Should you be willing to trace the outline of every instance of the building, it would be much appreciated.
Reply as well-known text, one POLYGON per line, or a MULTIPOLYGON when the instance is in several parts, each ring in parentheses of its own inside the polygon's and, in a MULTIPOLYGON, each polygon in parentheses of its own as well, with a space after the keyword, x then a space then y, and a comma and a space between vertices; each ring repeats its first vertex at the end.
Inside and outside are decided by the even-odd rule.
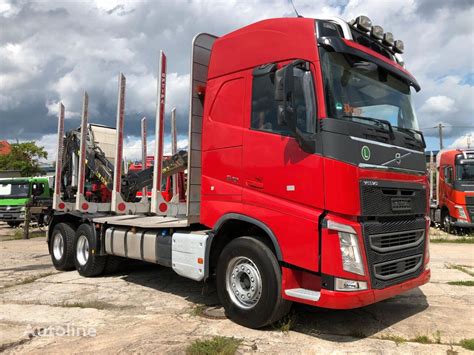
POLYGON ((0 155, 6 155, 10 153, 11 151, 11 147, 9 143, 5 140, 1 140, 0 143, 0 155))

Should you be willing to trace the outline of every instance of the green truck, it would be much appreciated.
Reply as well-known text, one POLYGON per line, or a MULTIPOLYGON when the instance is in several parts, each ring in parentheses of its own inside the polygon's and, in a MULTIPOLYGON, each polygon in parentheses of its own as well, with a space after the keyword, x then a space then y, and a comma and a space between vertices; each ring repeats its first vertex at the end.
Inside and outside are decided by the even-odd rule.
MULTIPOLYGON (((39 200, 41 205, 48 205, 53 193, 52 186, 52 177, 22 177, 20 178, 10 178, 0 179, 0 221, 6 222, 11 227, 18 227, 25 218, 25 211, 27 204, 37 205, 39 200)), ((32 212, 39 224, 43 224, 45 215, 40 207, 36 212, 32 212)))

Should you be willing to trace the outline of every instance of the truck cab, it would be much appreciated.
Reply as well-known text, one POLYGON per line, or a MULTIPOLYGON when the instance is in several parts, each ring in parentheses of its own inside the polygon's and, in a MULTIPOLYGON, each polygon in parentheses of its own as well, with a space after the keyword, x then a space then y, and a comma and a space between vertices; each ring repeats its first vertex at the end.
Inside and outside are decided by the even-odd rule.
POLYGON ((274 248, 282 263, 284 298, 330 308, 349 308, 364 305, 390 296, 401 290, 424 284, 429 278, 427 244, 428 234, 427 179, 425 175, 424 144, 412 103, 412 92, 420 89, 416 80, 403 66, 396 48, 389 49, 384 40, 376 38, 358 23, 367 20, 358 18, 352 26, 338 19, 318 20, 302 18, 287 18, 262 21, 217 39, 212 47, 206 88, 202 133, 202 172, 201 223, 218 230, 231 221, 234 226, 259 225, 272 236, 274 248))
POLYGON ((33 177, 29 178, 22 178, 0 179, 0 221, 4 221, 11 227, 16 227, 25 219, 25 211, 26 205, 32 197, 44 198, 48 198, 52 197, 52 191, 50 188, 49 179, 45 177, 33 177))
POLYGON ((474 151, 458 149, 452 149, 450 150, 443 150, 439 152, 436 159, 437 181, 436 199, 431 211, 433 220, 439 223, 446 231, 450 232, 455 228, 474 228, 474 151))

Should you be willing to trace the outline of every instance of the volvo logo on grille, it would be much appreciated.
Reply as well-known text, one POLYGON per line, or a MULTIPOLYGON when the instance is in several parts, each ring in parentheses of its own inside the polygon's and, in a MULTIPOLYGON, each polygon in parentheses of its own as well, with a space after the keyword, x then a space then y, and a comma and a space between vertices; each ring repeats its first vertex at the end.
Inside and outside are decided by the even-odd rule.
POLYGON ((392 198, 391 201, 391 207, 392 211, 410 211, 412 207, 411 206, 411 200, 407 198, 392 198))

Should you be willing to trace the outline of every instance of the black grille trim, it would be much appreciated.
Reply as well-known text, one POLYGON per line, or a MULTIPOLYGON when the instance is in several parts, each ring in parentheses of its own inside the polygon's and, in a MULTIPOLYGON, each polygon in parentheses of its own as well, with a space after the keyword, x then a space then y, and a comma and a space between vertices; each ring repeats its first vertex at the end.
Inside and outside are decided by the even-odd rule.
POLYGON ((419 230, 399 232, 395 232, 379 234, 370 235, 369 239, 372 249, 382 253, 387 252, 414 247, 421 243, 425 236, 425 229, 419 229, 419 230))
POLYGON ((361 215, 368 217, 386 217, 424 215, 426 212, 426 189, 423 185, 416 183, 410 183, 376 180, 361 180, 360 184, 361 198, 361 215))
POLYGON ((363 234, 366 254, 372 287, 374 289, 381 289, 418 277, 423 272, 423 263, 425 251, 425 235, 426 221, 424 217, 399 218, 381 218, 377 220, 362 221, 361 223, 363 234), (378 235, 391 234, 418 233, 423 229, 423 237, 419 243, 415 245, 407 245, 402 249, 381 252, 373 248, 371 241, 372 237, 378 235), (415 267, 409 268, 409 272, 394 272, 391 278, 380 277, 380 272, 375 269, 376 266, 394 264, 406 259, 417 258, 421 256, 421 263, 415 267))
POLYGON ((375 277, 384 281, 389 280, 396 278, 415 272, 421 265, 423 261, 423 255, 421 254, 400 259, 383 263, 377 264, 373 266, 374 272, 375 277))

